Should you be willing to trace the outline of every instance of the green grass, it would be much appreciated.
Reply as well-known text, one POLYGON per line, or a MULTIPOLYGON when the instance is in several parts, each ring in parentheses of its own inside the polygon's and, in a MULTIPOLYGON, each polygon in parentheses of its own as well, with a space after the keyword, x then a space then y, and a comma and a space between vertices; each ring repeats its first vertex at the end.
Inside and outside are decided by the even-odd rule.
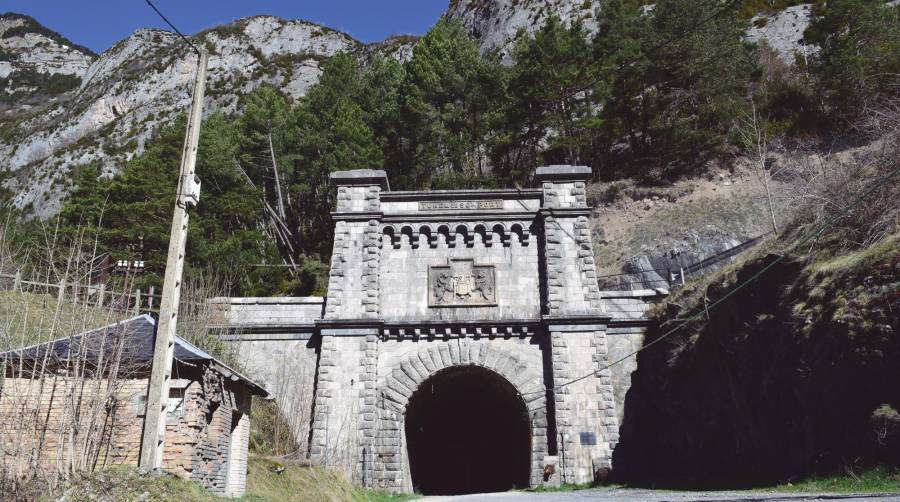
POLYGON ((0 339, 0 351, 32 345, 111 324, 130 315, 118 314, 106 308, 99 308, 89 305, 72 303, 64 300, 56 316, 58 303, 55 295, 38 293, 13 291, 0 291, 0 327, 7 336, 0 339))
POLYGON ((843 476, 809 478, 796 483, 790 483, 776 486, 765 491, 790 492, 804 493, 809 492, 858 493, 900 493, 900 472, 879 467, 857 474, 851 474, 843 476))
MULTIPOLYGON (((362 489, 353 485, 344 477, 337 472, 293 462, 281 462, 252 456, 248 467, 247 494, 239 499, 224 499, 211 494, 195 482, 172 476, 141 475, 132 467, 118 467, 101 470, 70 485, 62 491, 69 502, 83 502, 100 500, 106 502, 129 502, 137 500, 149 502, 162 502, 176 500, 180 502, 210 502, 228 500, 236 500, 246 502, 398 502, 416 499, 418 495, 395 495, 362 489)), ((39 501, 46 502, 57 499, 61 492, 46 493, 39 501)))
MULTIPOLYGON (((146 502, 164 502, 175 500, 186 502, 210 502, 221 500, 208 492, 196 483, 172 476, 150 476, 140 475, 133 467, 116 467, 100 471, 73 484, 64 491, 66 500, 72 502, 85 502, 98 500, 120 502, 139 500, 146 502)), ((46 494, 39 500, 44 501, 57 500, 57 494, 46 494)))
POLYGON ((868 267, 875 263, 890 257, 896 254, 900 245, 900 233, 894 233, 875 245, 867 247, 858 251, 843 254, 826 260, 813 263, 810 267, 813 272, 820 272, 824 273, 831 272, 853 271, 868 267))
POLYGON ((347 479, 337 472, 294 462, 283 462, 257 457, 251 457, 248 468, 248 477, 247 494, 242 500, 250 502, 395 502, 416 499, 416 495, 392 495, 387 493, 362 489, 351 484, 347 479))

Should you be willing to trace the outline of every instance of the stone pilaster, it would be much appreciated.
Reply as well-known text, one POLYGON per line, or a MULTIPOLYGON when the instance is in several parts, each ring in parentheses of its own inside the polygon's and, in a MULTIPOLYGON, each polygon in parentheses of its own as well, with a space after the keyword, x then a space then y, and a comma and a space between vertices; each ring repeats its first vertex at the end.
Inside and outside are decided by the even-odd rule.
POLYGON ((545 237, 545 258, 547 298, 544 306, 551 343, 555 413, 560 474, 563 482, 580 483, 591 481, 596 468, 610 465, 612 449, 618 440, 618 428, 611 372, 605 367, 609 364, 606 334, 606 319, 603 313, 592 246, 585 183, 591 176, 590 168, 579 166, 550 166, 539 168, 535 176, 542 183, 543 197, 542 209, 545 237))
POLYGON ((597 280, 597 275, 590 233, 589 220, 587 216, 578 216, 574 223, 574 229, 575 237, 578 248, 578 266, 580 273, 581 282, 584 293, 584 299, 589 305, 590 310, 594 312, 598 312, 602 311, 602 304, 599 286, 597 280))
POLYGON ((360 378, 359 405, 359 439, 358 464, 360 484, 366 487, 373 487, 375 483, 376 436, 378 421, 376 401, 377 395, 376 389, 379 340, 376 334, 368 334, 362 343, 362 350, 359 364, 362 371, 360 378))
POLYGON ((331 179, 338 187, 336 210, 332 215, 335 222, 335 235, 324 320, 318 323, 321 339, 310 450, 310 457, 322 464, 341 469, 356 483, 371 483, 376 418, 375 407, 375 386, 378 348, 377 321, 380 315, 379 272, 381 252, 381 218, 380 193, 389 188, 384 171, 356 170, 331 173, 331 179), (337 325, 328 321, 341 320, 337 325))
POLYGON ((316 391, 314 401, 313 420, 309 449, 310 459, 324 465, 327 461, 329 454, 327 450, 328 440, 328 425, 332 399, 334 394, 333 385, 333 378, 334 368, 338 355, 336 351, 336 343, 333 336, 323 336, 320 349, 320 353, 317 368, 316 391))
POLYGON ((333 172, 330 179, 338 186, 336 210, 332 215, 335 222, 335 234, 325 315, 325 319, 376 319, 380 316, 379 287, 379 270, 381 239, 380 224, 381 215, 380 196, 382 190, 389 188, 385 171, 361 170, 333 172))

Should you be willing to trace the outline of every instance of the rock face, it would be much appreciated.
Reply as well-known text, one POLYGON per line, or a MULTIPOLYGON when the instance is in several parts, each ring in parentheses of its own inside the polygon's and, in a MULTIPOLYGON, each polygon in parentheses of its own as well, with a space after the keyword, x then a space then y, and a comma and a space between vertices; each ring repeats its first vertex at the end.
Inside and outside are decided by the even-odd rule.
POLYGON ((580 19, 589 32, 593 33, 597 28, 595 12, 602 2, 597 0, 453 0, 445 14, 446 18, 461 22, 475 38, 479 40, 484 50, 498 49, 505 60, 509 61, 510 52, 516 39, 524 34, 531 34, 542 26, 550 15, 555 14, 566 24, 580 19))
MULTIPOLYGON (((65 192, 67 173, 75 166, 97 161, 109 175, 119 171, 126 160, 142 152, 144 145, 160 127, 188 108, 197 57, 173 33, 143 28, 105 52, 98 58, 73 50, 70 58, 44 56, 44 73, 68 71, 82 79, 80 85, 41 105, 21 104, 6 112, 0 135, 0 169, 14 174, 7 184, 16 194, 14 202, 18 208, 32 208, 35 215, 43 218, 55 213, 65 192)), ((367 47, 347 35, 304 21, 288 21, 266 15, 241 20, 194 36, 194 42, 210 51, 205 111, 235 112, 240 96, 263 84, 274 85, 296 99, 319 79, 321 61, 339 52, 356 52, 362 56, 367 47)), ((12 47, 46 46, 30 33, 3 39, 12 47)), ((382 52, 403 57, 408 51, 402 44, 388 43, 377 48, 382 52)), ((18 26, 18 19, 4 20, 5 26, 18 26)))
POLYGON ((42 74, 57 74, 82 76, 96 57, 90 50, 76 45, 57 34, 45 29, 30 17, 10 13, 0 15, 0 79, 5 79, 15 72, 29 70, 42 74))
POLYGON ((802 4, 789 7, 773 15, 759 14, 752 19, 752 25, 747 34, 748 40, 755 42, 766 41, 779 55, 783 59, 789 63, 793 62, 795 54, 802 56, 809 56, 815 52, 815 47, 803 44, 803 34, 810 22, 812 8, 812 4, 802 4))
MULTIPOLYGON (((143 28, 98 56, 38 24, 34 19, 16 14, 0 15, 0 174, 9 174, 3 185, 15 194, 13 204, 40 218, 55 215, 69 186, 69 172, 76 166, 96 162, 107 176, 119 172, 125 161, 142 152, 146 142, 164 125, 188 108, 196 58, 173 33, 143 28)), ((343 50, 363 56, 376 52, 402 61, 411 59, 416 37, 395 37, 367 46, 343 33, 301 20, 286 20, 269 16, 258 16, 239 20, 193 36, 193 41, 210 52, 205 113, 237 111, 240 96, 263 84, 274 85, 296 99, 318 81, 323 60, 343 50)), ((484 50, 499 50, 507 63, 515 40, 538 29, 554 13, 566 23, 581 21, 590 33, 597 30, 596 13, 603 3, 599 0, 452 0, 444 17, 461 22, 480 42, 484 50)), ((809 5, 800 5, 781 12, 748 33, 750 40, 765 38, 785 57, 797 48, 809 18, 809 5)))

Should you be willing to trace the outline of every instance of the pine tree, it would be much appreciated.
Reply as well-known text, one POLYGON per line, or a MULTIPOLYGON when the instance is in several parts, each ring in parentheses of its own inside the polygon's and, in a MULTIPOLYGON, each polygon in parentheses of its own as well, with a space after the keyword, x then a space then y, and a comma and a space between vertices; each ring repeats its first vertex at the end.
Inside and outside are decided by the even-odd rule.
POLYGON ((404 184, 413 187, 424 187, 435 174, 453 171, 480 177, 488 172, 483 147, 491 122, 489 117, 503 93, 503 71, 495 56, 483 57, 477 44, 459 23, 441 19, 417 44, 413 57, 405 66, 405 78, 401 88, 400 119, 404 126, 404 146, 405 168, 408 178, 404 184))
POLYGON ((803 36, 807 42, 817 44, 820 48, 818 55, 813 57, 811 68, 818 78, 820 92, 837 118, 850 119, 856 117, 865 106, 885 97, 900 94, 900 6, 881 0, 833 0, 815 7, 813 19, 803 36))

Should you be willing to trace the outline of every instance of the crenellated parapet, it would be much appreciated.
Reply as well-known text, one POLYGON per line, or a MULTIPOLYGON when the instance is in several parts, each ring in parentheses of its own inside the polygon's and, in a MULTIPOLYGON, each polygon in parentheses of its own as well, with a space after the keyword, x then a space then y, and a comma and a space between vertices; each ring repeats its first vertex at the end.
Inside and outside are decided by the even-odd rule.
POLYGON ((458 246, 471 248, 480 245, 486 247, 498 246, 509 247, 514 240, 523 246, 528 246, 533 232, 533 221, 521 220, 519 221, 489 222, 455 222, 441 221, 426 223, 390 223, 381 225, 381 231, 385 236, 384 241, 397 249, 405 245, 416 249, 423 245, 435 249, 440 245, 450 248, 458 246))

